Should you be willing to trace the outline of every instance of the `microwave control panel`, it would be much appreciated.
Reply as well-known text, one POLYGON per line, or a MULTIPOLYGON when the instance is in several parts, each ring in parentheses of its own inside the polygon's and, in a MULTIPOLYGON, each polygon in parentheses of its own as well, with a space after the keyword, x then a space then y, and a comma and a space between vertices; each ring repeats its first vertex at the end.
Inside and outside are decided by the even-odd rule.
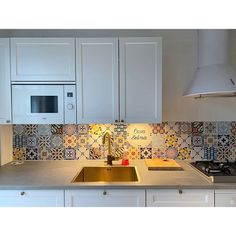
POLYGON ((76 90, 75 85, 64 85, 64 113, 65 111, 64 118, 64 123, 67 124, 76 124, 76 90))

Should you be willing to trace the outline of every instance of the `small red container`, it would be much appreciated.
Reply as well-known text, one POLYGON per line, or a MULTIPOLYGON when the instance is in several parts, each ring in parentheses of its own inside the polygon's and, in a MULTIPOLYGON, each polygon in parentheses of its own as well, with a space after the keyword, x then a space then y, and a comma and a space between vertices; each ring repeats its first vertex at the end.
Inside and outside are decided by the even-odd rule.
POLYGON ((129 165, 129 159, 122 159, 122 165, 125 165, 123 166, 129 165))

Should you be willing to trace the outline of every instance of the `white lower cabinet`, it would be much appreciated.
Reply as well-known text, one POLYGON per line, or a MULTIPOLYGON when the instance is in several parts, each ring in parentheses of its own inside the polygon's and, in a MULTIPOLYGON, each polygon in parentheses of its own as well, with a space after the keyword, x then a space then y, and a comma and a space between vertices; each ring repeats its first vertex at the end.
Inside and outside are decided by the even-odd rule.
POLYGON ((236 190, 225 190, 221 189, 223 190, 215 190, 215 207, 236 207, 236 190))
POLYGON ((196 189, 147 189, 146 200, 146 206, 149 207, 214 207, 214 190, 196 189))
POLYGON ((145 207, 145 190, 143 189, 134 190, 120 189, 102 189, 104 190, 98 189, 94 190, 88 189, 89 190, 84 189, 82 190, 65 190, 65 206, 68 207, 145 207))
POLYGON ((78 190, 0 190, 0 207, 80 207, 158 207, 232 207, 236 207, 236 189, 223 189, 219 190, 207 189, 135 189, 80 189, 78 190))
POLYGON ((1 190, 0 193, 0 207, 64 207, 64 190, 25 190, 27 191, 21 190, 23 191, 17 190, 1 190))

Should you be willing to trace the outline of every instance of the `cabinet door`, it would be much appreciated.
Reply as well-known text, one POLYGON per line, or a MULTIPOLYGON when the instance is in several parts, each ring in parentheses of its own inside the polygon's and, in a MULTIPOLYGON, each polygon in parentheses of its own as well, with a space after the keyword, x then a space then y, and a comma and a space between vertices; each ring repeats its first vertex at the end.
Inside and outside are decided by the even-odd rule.
POLYGON ((0 124, 12 123, 11 122, 11 96, 10 75, 10 58, 9 39, 5 38, 4 39, 0 39, 0 124))
POLYGON ((215 207, 236 207, 236 190, 215 190, 215 207))
POLYGON ((120 58, 120 119, 128 123, 156 123, 161 122, 162 118, 162 42, 161 38, 119 38, 120 58))
POLYGON ((78 123, 114 123, 119 118, 118 99, 118 38, 82 38, 76 40, 76 57, 77 79, 77 89, 78 123))
POLYGON ((28 190, 24 191, 14 190, 0 190, 0 207, 63 207, 64 205, 64 190, 28 190))
POLYGON ((75 81, 75 39, 71 38, 11 38, 11 81, 28 81, 32 82, 45 81, 75 81))
POLYGON ((70 207, 144 207, 145 205, 145 191, 144 189, 138 190, 124 190, 120 189, 104 190, 96 189, 98 190, 93 190, 87 189, 89 190, 65 190, 65 206, 70 207))
POLYGON ((194 189, 186 189, 182 190, 172 189, 158 189, 160 190, 152 189, 148 189, 147 192, 147 206, 150 207, 205 207, 213 207, 214 205, 214 190, 194 189))

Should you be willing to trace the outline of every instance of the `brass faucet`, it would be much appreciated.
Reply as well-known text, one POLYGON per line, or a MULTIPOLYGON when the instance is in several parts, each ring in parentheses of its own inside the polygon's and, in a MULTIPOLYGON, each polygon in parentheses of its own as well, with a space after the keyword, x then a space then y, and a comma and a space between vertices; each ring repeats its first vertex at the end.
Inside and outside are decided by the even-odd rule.
POLYGON ((106 144, 106 139, 108 144, 108 148, 107 163, 108 165, 112 165, 112 161, 116 159, 114 158, 116 157, 112 156, 111 149, 111 136, 109 132, 106 132, 103 136, 102 142, 104 146, 105 142, 106 144))

